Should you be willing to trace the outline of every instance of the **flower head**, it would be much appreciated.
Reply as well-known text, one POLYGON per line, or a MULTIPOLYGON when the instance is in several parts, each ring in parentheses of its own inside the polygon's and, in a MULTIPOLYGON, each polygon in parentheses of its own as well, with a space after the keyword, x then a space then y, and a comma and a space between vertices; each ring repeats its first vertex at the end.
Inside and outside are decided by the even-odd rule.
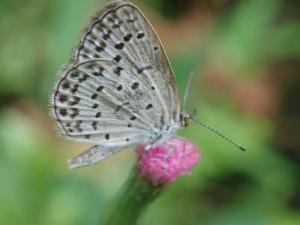
POLYGON ((166 141, 162 144, 157 145, 147 150, 146 150, 144 145, 138 145, 137 148, 138 165, 139 175, 143 178, 149 181, 154 186, 165 184, 176 180, 177 177, 185 174, 190 171, 195 164, 199 161, 200 157, 199 149, 193 144, 182 138, 175 137, 171 137, 166 141))

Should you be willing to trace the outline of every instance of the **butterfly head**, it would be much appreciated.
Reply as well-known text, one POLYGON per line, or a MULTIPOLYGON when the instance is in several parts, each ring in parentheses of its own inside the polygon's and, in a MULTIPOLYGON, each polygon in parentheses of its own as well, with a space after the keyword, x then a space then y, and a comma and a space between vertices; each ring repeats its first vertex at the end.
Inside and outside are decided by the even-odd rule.
POLYGON ((194 109, 193 111, 189 113, 190 112, 181 112, 180 116, 181 126, 183 127, 187 127, 189 124, 192 119, 193 121, 193 119, 197 114, 196 110, 194 109))

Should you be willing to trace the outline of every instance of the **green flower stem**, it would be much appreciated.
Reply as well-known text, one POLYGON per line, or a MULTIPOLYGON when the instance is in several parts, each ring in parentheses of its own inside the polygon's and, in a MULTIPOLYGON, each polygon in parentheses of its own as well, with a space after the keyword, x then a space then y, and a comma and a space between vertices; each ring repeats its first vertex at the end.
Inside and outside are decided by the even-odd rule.
POLYGON ((138 220, 145 209, 161 192, 164 186, 154 186, 146 181, 139 178, 137 173, 137 169, 134 167, 133 171, 129 177, 122 190, 118 197, 117 197, 115 206, 112 209, 107 216, 107 218, 102 225, 134 225, 138 223, 138 220))

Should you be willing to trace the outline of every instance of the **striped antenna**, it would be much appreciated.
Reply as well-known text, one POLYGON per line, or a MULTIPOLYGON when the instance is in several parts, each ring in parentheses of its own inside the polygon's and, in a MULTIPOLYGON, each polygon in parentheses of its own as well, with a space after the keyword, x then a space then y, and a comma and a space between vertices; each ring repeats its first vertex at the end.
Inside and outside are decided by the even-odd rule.
POLYGON ((192 117, 191 118, 192 120, 197 123, 203 127, 204 127, 216 134, 230 143, 239 149, 243 151, 246 151, 246 149, 242 146, 238 144, 231 139, 225 136, 221 133, 213 128, 202 122, 197 120, 192 117))

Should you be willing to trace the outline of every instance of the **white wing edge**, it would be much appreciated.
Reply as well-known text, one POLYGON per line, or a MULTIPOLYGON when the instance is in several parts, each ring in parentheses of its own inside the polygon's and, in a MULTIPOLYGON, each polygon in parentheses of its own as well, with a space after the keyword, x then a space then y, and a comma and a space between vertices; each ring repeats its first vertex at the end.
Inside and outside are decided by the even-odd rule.
POLYGON ((69 159, 68 162, 69 168, 72 169, 88 166, 96 163, 107 158, 121 150, 125 148, 124 146, 120 147, 121 146, 111 147, 103 147, 96 145, 87 150, 79 154, 79 155, 69 159))

